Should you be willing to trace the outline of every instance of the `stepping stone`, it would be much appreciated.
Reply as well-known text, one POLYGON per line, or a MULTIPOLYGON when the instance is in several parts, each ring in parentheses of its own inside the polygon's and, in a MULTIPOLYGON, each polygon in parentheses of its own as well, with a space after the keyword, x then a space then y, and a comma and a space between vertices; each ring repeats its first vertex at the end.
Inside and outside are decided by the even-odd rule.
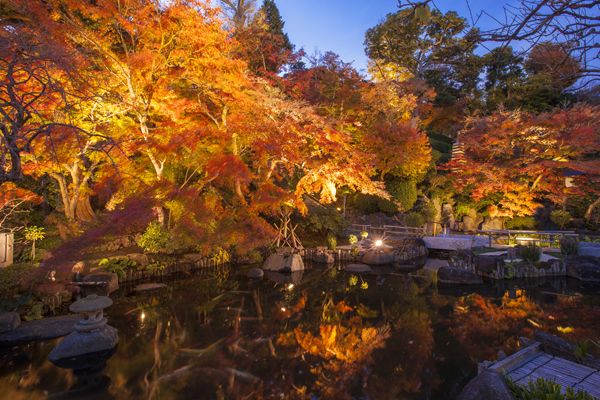
POLYGON ((134 289, 134 291, 138 292, 151 291, 161 289, 167 287, 167 285, 166 284, 158 283, 144 283, 146 284, 141 284, 137 285, 134 289))
POLYGON ((24 322, 14 330, 0 334, 0 347, 8 347, 36 341, 40 341, 52 339, 68 335, 74 330, 74 325, 82 317, 76 314, 66 315, 67 316, 50 317, 39 320, 24 322))

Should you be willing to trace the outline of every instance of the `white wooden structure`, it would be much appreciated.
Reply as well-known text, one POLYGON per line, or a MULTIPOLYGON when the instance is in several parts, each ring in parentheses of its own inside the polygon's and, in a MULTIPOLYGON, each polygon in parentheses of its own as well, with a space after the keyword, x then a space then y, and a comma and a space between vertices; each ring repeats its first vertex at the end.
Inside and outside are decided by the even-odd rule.
POLYGON ((0 268, 4 268, 13 264, 13 260, 14 234, 12 233, 0 233, 0 268))

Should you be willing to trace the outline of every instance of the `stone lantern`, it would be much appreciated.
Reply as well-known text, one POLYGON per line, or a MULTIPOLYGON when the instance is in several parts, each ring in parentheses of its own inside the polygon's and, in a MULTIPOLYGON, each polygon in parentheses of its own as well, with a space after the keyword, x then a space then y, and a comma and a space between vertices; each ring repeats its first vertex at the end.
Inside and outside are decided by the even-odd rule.
POLYGON ((69 305, 69 311, 80 314, 84 317, 74 325, 75 330, 63 339, 49 354, 49 360, 58 367, 72 369, 78 381, 73 390, 78 391, 83 391, 107 385, 110 379, 101 375, 107 360, 114 354, 118 341, 118 333, 116 328, 107 325, 107 321, 102 312, 113 303, 109 297, 92 294, 69 305))

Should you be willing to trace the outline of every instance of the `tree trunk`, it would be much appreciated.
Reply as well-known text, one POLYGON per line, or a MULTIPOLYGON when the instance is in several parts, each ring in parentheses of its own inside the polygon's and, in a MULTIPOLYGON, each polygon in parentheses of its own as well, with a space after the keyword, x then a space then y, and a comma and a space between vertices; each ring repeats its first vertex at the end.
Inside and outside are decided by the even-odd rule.
POLYGON ((592 217, 593 212, 596 208, 596 207, 600 206, 600 197, 599 197, 589 205, 586 211, 585 215, 585 219, 586 221, 590 221, 592 217))
MULTIPOLYGON (((244 204, 245 202, 245 198, 242 190, 241 183, 239 177, 236 176, 235 181, 235 192, 238 197, 244 204)), ((233 155, 238 156, 239 156, 240 150, 239 152, 238 135, 237 133, 233 133, 232 136, 232 151, 233 155)))
POLYGON ((76 202, 75 215, 77 220, 83 222, 87 222, 91 221, 95 219, 95 214, 91 206, 90 199, 90 195, 80 195, 76 202))

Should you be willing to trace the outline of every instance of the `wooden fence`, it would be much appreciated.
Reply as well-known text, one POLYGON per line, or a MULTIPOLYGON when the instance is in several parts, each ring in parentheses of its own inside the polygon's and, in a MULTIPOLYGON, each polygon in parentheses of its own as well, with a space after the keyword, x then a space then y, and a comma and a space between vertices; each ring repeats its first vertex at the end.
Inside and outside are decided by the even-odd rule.
POLYGON ((368 232, 370 238, 371 237, 400 238, 419 238, 426 235, 426 228, 419 228, 396 225, 386 225, 378 226, 368 225, 352 224, 348 231, 359 234, 364 231, 368 232))
POLYGON ((217 272, 223 268, 229 267, 229 263, 222 261, 218 261, 210 257, 206 257, 196 261, 182 261, 166 266, 163 270, 155 271, 132 269, 128 269, 125 275, 119 278, 119 283, 128 283, 151 279, 153 280, 160 279, 171 276, 176 276, 182 274, 194 274, 197 276, 210 276, 217 272))

